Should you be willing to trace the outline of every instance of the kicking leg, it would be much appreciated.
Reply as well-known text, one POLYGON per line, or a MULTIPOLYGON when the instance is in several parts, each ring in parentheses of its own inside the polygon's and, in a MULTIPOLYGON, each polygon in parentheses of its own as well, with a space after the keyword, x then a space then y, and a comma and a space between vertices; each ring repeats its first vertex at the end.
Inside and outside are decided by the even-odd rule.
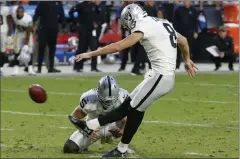
MULTIPOLYGON (((93 130, 97 129, 101 126, 103 126, 109 123, 111 123, 119 120, 123 118, 128 115, 128 114, 132 109, 131 104, 130 106, 131 98, 133 98, 146 83, 150 83, 149 81, 149 77, 148 77, 144 79, 144 81, 139 84, 130 95, 132 97, 129 97, 118 107, 112 110, 112 111, 105 115, 95 119, 87 121, 76 119, 70 116, 69 117, 70 122, 79 129, 79 128, 89 135, 93 132, 93 130)), ((149 89, 147 85, 147 89, 143 91, 143 95, 145 91, 149 89)), ((151 82, 153 82, 152 80, 151 82)))
POLYGON ((131 109, 130 102, 131 102, 131 98, 129 96, 120 106, 112 110, 112 111, 105 115, 95 119, 87 121, 81 120, 74 118, 71 116, 69 116, 69 119, 72 124, 78 128, 82 129, 87 135, 90 135, 93 131, 94 130, 99 128, 102 126, 106 125, 106 124, 114 122, 120 120, 126 116, 131 109))
POLYGON ((145 110, 151 105, 153 101, 163 96, 171 91, 174 85, 174 76, 167 76, 163 77, 162 75, 154 75, 148 79, 146 79, 147 81, 140 89, 137 93, 132 99, 131 103, 131 107, 134 108, 128 113, 127 120, 127 121, 121 141, 116 148, 104 155, 103 157, 125 157, 127 152, 128 146, 128 145, 137 131, 143 119, 145 110))
POLYGON ((87 126, 91 129, 96 129, 109 123, 111 123, 120 120, 126 116, 128 115, 128 114, 132 109, 131 105, 130 104, 132 100, 130 99, 134 98, 134 97, 145 83, 147 82, 147 79, 146 79, 138 85, 133 91, 129 97, 118 107, 113 110, 107 114, 98 118, 99 119, 95 119, 88 121, 87 122, 87 126))

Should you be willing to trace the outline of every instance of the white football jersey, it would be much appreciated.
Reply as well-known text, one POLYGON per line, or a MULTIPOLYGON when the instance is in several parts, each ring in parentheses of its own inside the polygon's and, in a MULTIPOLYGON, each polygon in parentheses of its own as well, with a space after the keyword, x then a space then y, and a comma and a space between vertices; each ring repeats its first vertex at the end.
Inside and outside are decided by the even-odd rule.
POLYGON ((12 9, 12 15, 14 22, 16 26, 16 29, 19 31, 25 31, 27 27, 29 27, 33 25, 33 21, 31 16, 25 12, 24 11, 24 16, 20 19, 17 18, 17 11, 16 13, 18 6, 14 6, 12 9))
POLYGON ((176 66, 177 50, 177 44, 176 40, 177 36, 177 33, 170 22, 164 19, 161 19, 153 17, 148 16, 144 18, 143 19, 136 22, 135 28, 131 29, 132 33, 137 31, 141 32, 145 35, 144 36, 140 41, 144 48, 151 63, 152 67, 153 70, 158 73, 165 75, 169 75, 174 74, 176 66))
POLYGON ((1 33, 7 33, 8 31, 7 16, 10 15, 11 15, 11 11, 9 7, 7 6, 0 6, 0 29, 1 33))
MULTIPOLYGON (((105 111, 99 102, 97 93, 97 89, 92 89, 88 91, 84 93, 83 93, 80 99, 80 103, 79 108, 81 108, 87 115, 87 120, 93 119, 98 117, 102 115, 103 115, 112 110, 105 111)), ((129 95, 128 91, 124 89, 120 88, 118 101, 115 103, 117 104, 112 107, 115 108, 121 105, 124 101, 129 95)))

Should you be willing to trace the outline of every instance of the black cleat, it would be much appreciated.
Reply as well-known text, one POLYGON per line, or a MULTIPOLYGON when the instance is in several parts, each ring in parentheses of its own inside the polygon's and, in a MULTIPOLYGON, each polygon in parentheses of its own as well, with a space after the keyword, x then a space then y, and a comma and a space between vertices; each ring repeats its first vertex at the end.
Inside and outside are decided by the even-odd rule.
POLYGON ((79 73, 83 72, 83 69, 76 69, 76 72, 79 73))
POLYGON ((70 115, 69 114, 68 118, 73 125, 78 129, 80 129, 85 132, 87 136, 90 136, 92 134, 93 130, 88 128, 86 124, 86 121, 84 120, 79 119, 75 118, 70 115))
POLYGON ((50 69, 49 68, 48 73, 60 73, 61 71, 57 69, 53 68, 54 69, 50 69))
POLYGON ((127 150, 125 153, 121 153, 117 148, 116 146, 116 148, 102 156, 102 158, 118 158, 116 157, 125 158, 127 157, 127 150))
POLYGON ((28 73, 28 67, 25 67, 24 69, 25 70, 23 71, 28 73))
POLYGON ((218 71, 220 67, 216 67, 214 70, 214 71, 218 71))
POLYGON ((101 70, 95 69, 91 69, 92 72, 103 72, 101 70))
POLYGON ((126 70, 122 68, 121 68, 120 67, 118 71, 121 72, 126 70))

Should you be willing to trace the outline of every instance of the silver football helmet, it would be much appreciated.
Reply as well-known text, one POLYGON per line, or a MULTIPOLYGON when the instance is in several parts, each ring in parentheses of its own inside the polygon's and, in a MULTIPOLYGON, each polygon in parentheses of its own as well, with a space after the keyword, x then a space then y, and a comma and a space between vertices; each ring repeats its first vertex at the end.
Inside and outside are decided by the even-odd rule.
POLYGON ((99 101, 102 106, 104 110, 108 110, 113 108, 117 101, 119 96, 119 86, 116 79, 114 77, 110 76, 103 76, 99 81, 97 90, 98 94, 99 101))
POLYGON ((121 22, 122 26, 130 31, 131 30, 135 27, 136 23, 136 21, 140 20, 147 16, 147 12, 143 10, 141 6, 133 3, 133 4, 128 5, 122 10, 121 15, 121 22))

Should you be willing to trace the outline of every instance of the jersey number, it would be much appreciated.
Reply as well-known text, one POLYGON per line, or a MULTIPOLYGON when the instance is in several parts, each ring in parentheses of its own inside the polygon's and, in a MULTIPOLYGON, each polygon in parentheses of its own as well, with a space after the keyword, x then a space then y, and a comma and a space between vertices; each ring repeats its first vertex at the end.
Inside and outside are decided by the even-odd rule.
POLYGON ((87 100, 83 98, 80 103, 80 105, 83 109, 86 104, 87 104, 87 100))
POLYGON ((4 16, 0 15, 0 25, 3 25, 3 17, 4 16))
POLYGON ((168 23, 163 23, 163 25, 167 31, 168 31, 170 35, 169 36, 172 47, 175 48, 177 47, 177 42, 176 41, 177 39, 176 34, 174 30, 170 24, 168 23))
MULTIPOLYGON (((176 34, 172 26, 168 23, 163 23, 163 25, 170 35, 171 36, 169 36, 172 47, 175 48, 177 47, 176 38, 177 40, 176 34)), ((160 19, 155 17, 151 17, 157 22, 161 20, 160 19)))

